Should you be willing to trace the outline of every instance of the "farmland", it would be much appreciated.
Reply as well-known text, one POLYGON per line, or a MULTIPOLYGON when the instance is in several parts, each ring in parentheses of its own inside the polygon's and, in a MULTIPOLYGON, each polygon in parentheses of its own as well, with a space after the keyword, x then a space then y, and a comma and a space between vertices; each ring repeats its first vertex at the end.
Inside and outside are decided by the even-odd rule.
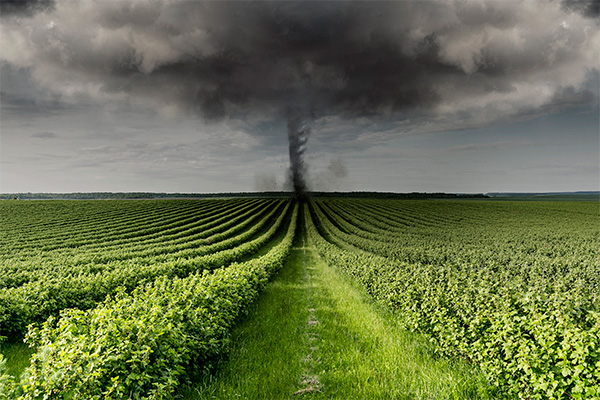
MULTIPOLYGON (((236 345, 237 327, 264 318, 260 292, 268 294, 280 275, 299 285, 308 267, 322 273, 304 286, 309 294, 326 287, 334 297, 309 308, 326 322, 325 308, 351 299, 348 289, 332 289, 337 281, 347 280, 379 308, 370 320, 374 327, 393 319, 395 328, 373 328, 370 334, 380 344, 370 349, 384 348, 399 331, 412 332, 411 341, 426 343, 433 360, 453 360, 468 372, 434 372, 430 375, 455 376, 440 387, 473 375, 483 378, 439 394, 437 398, 457 398, 590 399, 600 397, 600 218, 598 202, 529 202, 462 200, 412 200, 317 198, 302 202, 279 199, 204 199, 200 200, 0 201, 0 335, 6 338, 2 349, 13 355, 23 338, 33 349, 23 351, 31 364, 20 377, 8 359, 9 371, 0 372, 0 398, 37 399, 45 395, 78 398, 178 398, 206 376, 223 377, 227 362, 243 356, 236 345)), ((373 398, 396 392, 389 386, 367 383, 351 395, 333 388, 352 384, 335 373, 352 360, 336 356, 347 350, 334 345, 341 338, 317 322, 309 324, 339 352, 322 350, 320 365, 310 364, 290 373, 292 386, 306 375, 316 375, 299 393, 316 398, 373 398)), ((405 373, 397 365, 410 363, 399 357, 400 350, 392 346, 388 355, 381 354, 380 364, 389 366, 380 381, 405 373)), ((432 396, 403 382, 406 398, 427 398, 432 396)), ((274 302, 293 295, 292 289, 272 295, 274 302)), ((300 344, 295 326, 284 336, 300 344)), ((347 313, 367 315, 360 304, 347 313)), ((269 328, 261 325, 258 336, 270 336, 269 328)), ((424 361, 412 371, 427 368, 424 361)), ((295 390, 285 392, 293 399, 295 390)))

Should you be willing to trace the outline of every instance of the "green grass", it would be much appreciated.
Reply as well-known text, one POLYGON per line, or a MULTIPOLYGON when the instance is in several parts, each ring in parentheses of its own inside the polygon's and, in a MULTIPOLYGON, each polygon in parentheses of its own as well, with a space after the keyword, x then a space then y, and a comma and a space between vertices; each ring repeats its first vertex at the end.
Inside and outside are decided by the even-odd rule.
POLYGON ((426 338, 400 329, 389 312, 380 308, 355 284, 322 261, 303 235, 298 235, 297 242, 286 266, 264 292, 232 334, 232 344, 229 358, 221 360, 213 374, 204 376, 180 393, 184 399, 478 399, 492 399, 492 392, 477 370, 463 362, 436 357, 426 338))
POLYGON ((28 345, 22 342, 5 342, 0 344, 0 354, 3 354, 6 360, 6 365, 7 369, 6 373, 17 378, 30 363, 30 359, 33 349, 29 348, 28 345))
POLYGON ((392 315, 376 306, 367 295, 338 273, 313 255, 314 279, 321 291, 314 299, 320 324, 318 330, 320 337, 319 355, 322 360, 318 370, 323 388, 324 398, 343 399, 482 399, 491 397, 486 383, 473 368, 463 362, 436 357, 425 337, 402 330, 397 325, 392 315))
POLYGON ((278 274, 277 278, 266 287, 258 301, 252 305, 247 315, 233 331, 230 358, 218 361, 214 375, 206 375, 200 378, 200 382, 181 391, 180 395, 185 399, 276 399, 288 397, 297 390, 301 376, 301 358, 307 346, 302 336, 309 313, 308 308, 309 296, 311 292, 302 263, 301 251, 295 247, 285 268, 278 274))

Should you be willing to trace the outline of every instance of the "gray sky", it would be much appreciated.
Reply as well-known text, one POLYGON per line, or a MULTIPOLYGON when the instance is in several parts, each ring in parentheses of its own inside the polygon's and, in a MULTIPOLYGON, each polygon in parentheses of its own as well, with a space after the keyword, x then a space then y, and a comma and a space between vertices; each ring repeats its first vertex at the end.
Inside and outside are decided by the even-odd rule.
POLYGON ((288 132, 290 110, 301 114, 310 131, 305 154, 308 187, 315 190, 439 191, 452 192, 600 190, 599 75, 600 23, 598 1, 485 1, 318 2, 207 2, 157 1, 111 1, 1 2, 0 25, 0 192, 150 191, 157 192, 227 192, 282 189, 289 173, 288 132))

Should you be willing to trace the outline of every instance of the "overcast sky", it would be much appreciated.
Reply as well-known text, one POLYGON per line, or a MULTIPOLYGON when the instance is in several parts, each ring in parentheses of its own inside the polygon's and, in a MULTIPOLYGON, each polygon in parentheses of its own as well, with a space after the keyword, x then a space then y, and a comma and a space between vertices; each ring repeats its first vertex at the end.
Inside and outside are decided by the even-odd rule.
POLYGON ((96 191, 223 192, 283 189, 289 173, 288 131, 291 113, 300 116, 310 134, 304 150, 307 184, 312 190, 466 192, 600 190, 599 64, 600 38, 599 2, 564 0, 519 1, 277 2, 125 1, 61 1, 51 2, 2 1, 0 23, 0 192, 75 192, 96 191))

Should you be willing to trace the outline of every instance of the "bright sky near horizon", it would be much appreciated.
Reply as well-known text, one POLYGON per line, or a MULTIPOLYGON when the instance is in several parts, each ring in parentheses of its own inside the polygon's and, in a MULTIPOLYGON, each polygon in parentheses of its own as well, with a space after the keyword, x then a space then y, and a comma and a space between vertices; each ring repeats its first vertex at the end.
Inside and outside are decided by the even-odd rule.
POLYGON ((310 190, 422 192, 528 192, 600 190, 600 21, 598 1, 552 0, 526 1, 273 2, 149 1, 56 1, 2 1, 0 20, 0 192, 240 192, 284 189, 289 177, 289 146, 290 114, 300 119, 308 134, 302 169, 310 190))

